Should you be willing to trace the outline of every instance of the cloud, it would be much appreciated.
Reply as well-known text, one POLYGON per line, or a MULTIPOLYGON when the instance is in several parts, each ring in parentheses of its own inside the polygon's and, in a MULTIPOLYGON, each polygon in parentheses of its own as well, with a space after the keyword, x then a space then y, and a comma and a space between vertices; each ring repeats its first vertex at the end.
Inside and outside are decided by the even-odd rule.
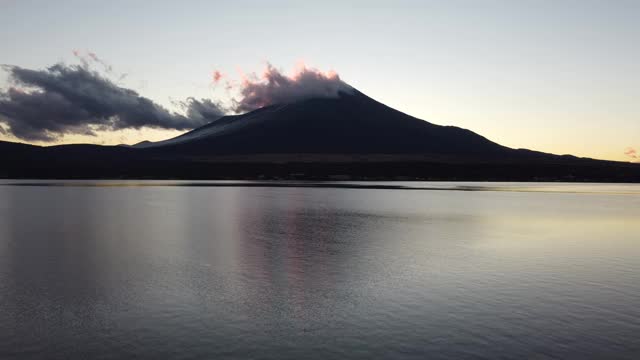
POLYGON ((96 54, 92 52, 88 52, 87 54, 94 62, 98 63, 104 67, 105 71, 111 73, 113 70, 112 66, 108 64, 97 56, 96 54))
MULTIPOLYGON (((102 59, 97 56, 94 52, 88 51, 84 54, 79 50, 73 50, 72 53, 80 62, 85 69, 89 69, 92 64, 96 64, 100 65, 105 72, 109 74, 113 74, 113 67, 102 59)), ((120 77, 126 76, 126 74, 123 74, 118 76, 120 77)))
POLYGON ((631 158, 635 160, 639 159, 637 152, 634 148, 630 147, 628 147, 627 149, 626 147, 624 154, 631 158))
MULTIPOLYGON (((65 134, 76 134, 95 135, 95 131, 116 130, 132 128, 137 129, 145 127, 182 130, 192 129, 203 125, 224 115, 222 108, 210 100, 198 100, 191 98, 182 103, 186 116, 172 112, 131 90, 117 85, 113 81, 97 72, 90 69, 90 65, 85 58, 81 65, 67 65, 59 63, 42 70, 33 70, 15 66, 4 66, 13 85, 8 90, 0 91, 0 123, 4 123, 8 126, 6 130, 18 138, 30 141, 53 141, 65 134)), ((88 56, 95 61, 101 61, 93 54, 88 56)))
POLYGON ((218 70, 214 70, 213 75, 213 80, 216 84, 217 83, 222 79, 224 75, 218 70))
POLYGON ((242 79, 238 86, 228 82, 227 88, 237 88, 240 98, 233 100, 233 110, 237 112, 248 112, 266 106, 276 104, 285 104, 310 98, 321 97, 327 98, 338 97, 340 92, 352 93, 353 88, 341 80, 337 73, 332 71, 325 73, 316 69, 309 68, 301 64, 291 76, 285 75, 268 63, 261 77, 254 74, 247 76, 240 72, 242 79))
POLYGON ((222 105, 209 99, 202 99, 198 100, 191 97, 180 104, 185 109, 186 117, 192 121, 199 122, 205 124, 210 122, 224 115, 221 109, 223 109, 222 105))
POLYGON ((2 66, 8 74, 11 86, 6 89, 0 89, 0 134, 9 135, 28 141, 54 141, 67 134, 96 135, 96 131, 110 131, 146 128, 188 130, 204 125, 221 117, 227 112, 243 113, 274 104, 284 104, 315 97, 338 97, 341 92, 352 92, 353 88, 341 80, 336 72, 323 72, 300 64, 291 75, 286 75, 268 63, 260 77, 254 73, 246 75, 239 70, 241 81, 235 81, 219 70, 214 70, 212 77, 214 84, 224 83, 224 88, 227 92, 225 107, 219 102, 208 99, 196 99, 191 97, 175 103, 183 112, 177 113, 169 110, 132 90, 118 85, 127 74, 114 74, 112 67, 94 53, 74 50, 73 54, 79 61, 78 65, 55 64, 45 69, 34 70, 10 65, 2 66), (98 67, 101 71, 93 70, 92 66, 98 67))

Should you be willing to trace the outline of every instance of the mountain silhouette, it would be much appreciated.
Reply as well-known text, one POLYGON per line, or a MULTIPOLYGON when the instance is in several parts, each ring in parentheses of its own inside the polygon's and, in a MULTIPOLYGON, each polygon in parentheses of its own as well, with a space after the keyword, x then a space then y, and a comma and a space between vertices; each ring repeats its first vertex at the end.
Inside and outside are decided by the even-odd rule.
POLYGON ((595 181, 627 181, 640 182, 640 166, 635 164, 579 158, 568 155, 556 155, 522 149, 512 149, 493 142, 469 130, 451 126, 440 126, 410 116, 378 102, 355 89, 331 98, 310 98, 291 103, 267 106, 245 114, 226 116, 172 139, 156 142, 145 141, 132 146, 66 145, 44 147, 4 142, 0 142, 1 161, 0 178, 131 178, 238 179, 374 179, 379 180, 402 179, 440 180, 595 181))
POLYGON ((170 140, 154 143, 144 142, 133 147, 143 149, 152 149, 159 152, 205 155, 218 154, 378 154, 425 154, 455 156, 484 157, 516 156, 517 152, 493 142, 471 131, 453 126, 439 126, 410 116, 376 101, 354 89, 352 94, 343 92, 336 98, 313 98, 289 104, 268 106, 242 115, 226 116, 211 123, 170 140))

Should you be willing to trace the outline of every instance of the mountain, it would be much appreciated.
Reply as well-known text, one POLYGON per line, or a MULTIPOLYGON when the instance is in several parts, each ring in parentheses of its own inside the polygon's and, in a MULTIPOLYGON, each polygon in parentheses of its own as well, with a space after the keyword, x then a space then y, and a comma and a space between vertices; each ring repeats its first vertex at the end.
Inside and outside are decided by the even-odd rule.
POLYGON ((579 181, 627 181, 640 182, 640 165, 556 155, 521 149, 512 149, 493 142, 471 131, 457 127, 436 125, 410 116, 378 102, 355 90, 349 93, 341 92, 336 98, 312 98, 288 104, 272 105, 241 115, 226 116, 172 139, 158 142, 144 142, 131 146, 69 145, 45 147, 0 142, 0 150, 5 157, 1 160, 0 177, 12 178, 174 178, 197 179, 363 179, 484 180, 537 181, 550 180, 579 181))
POLYGON ((352 94, 341 92, 337 98, 313 98, 289 104, 268 106, 243 115, 227 116, 185 134, 169 140, 155 143, 142 143, 133 147, 161 152, 196 155, 246 154, 421 154, 474 157, 506 157, 518 155, 513 150, 497 144, 468 130, 456 127, 435 125, 400 112, 376 101, 354 89, 352 94))

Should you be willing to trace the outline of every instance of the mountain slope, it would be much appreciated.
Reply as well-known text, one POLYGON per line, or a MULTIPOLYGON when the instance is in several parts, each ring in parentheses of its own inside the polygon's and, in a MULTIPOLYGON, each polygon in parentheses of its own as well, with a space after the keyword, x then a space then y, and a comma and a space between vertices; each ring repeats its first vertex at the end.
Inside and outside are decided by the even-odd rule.
POLYGON ((154 151, 196 155, 270 153, 347 154, 432 154, 483 157, 513 156, 514 150, 496 144, 477 134, 462 128, 435 125, 400 112, 378 102, 356 91, 352 94, 341 93, 338 98, 314 98, 290 104, 269 106, 240 116, 227 116, 176 138, 161 142, 140 144, 139 148, 154 149, 154 151))
POLYGON ((0 142, 0 178, 64 178, 211 179, 369 179, 383 180, 406 179, 435 180, 555 181, 640 182, 640 165, 579 158, 504 147, 468 130, 450 126, 435 125, 400 112, 378 102, 359 92, 342 93, 336 98, 315 98, 284 105, 268 106, 243 115, 226 116, 175 138, 155 143, 145 142, 132 146, 64 145, 46 147, 0 142))

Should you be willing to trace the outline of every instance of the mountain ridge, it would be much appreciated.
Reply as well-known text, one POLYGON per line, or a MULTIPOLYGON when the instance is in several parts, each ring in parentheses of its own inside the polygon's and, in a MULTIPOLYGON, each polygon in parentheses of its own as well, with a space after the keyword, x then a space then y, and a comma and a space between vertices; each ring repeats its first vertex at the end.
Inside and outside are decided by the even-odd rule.
POLYGON ((186 151, 192 153, 224 154, 235 153, 399 153, 466 153, 477 152, 486 153, 509 149, 468 130, 453 126, 436 125, 401 112, 376 101, 354 89, 353 95, 341 92, 337 98, 312 98, 288 104, 271 105, 242 115, 227 116, 175 138, 142 146, 140 148, 156 148, 169 147, 173 151, 186 151))
POLYGON ((503 146, 469 130, 453 126, 436 125, 401 112, 370 98, 355 89, 352 94, 340 93, 336 98, 311 98, 287 104, 271 105, 243 114, 225 116, 174 138, 158 142, 143 142, 130 146, 110 146, 75 144, 44 147, 18 143, 0 142, 1 159, 0 178, 149 178, 222 179, 321 179, 341 178, 386 180, 390 179, 443 180, 572 181, 640 182, 640 164, 634 164, 551 154, 524 149, 514 149, 503 146))

